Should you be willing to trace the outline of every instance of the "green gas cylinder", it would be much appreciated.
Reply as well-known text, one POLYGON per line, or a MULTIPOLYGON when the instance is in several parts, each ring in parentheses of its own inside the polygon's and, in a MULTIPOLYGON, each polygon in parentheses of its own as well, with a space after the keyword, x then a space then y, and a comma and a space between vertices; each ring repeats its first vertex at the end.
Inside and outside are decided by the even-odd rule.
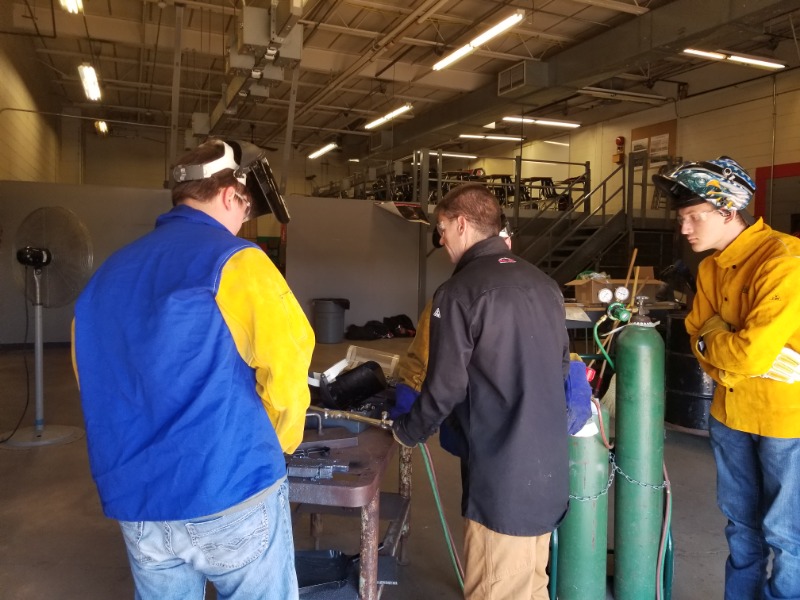
POLYGON ((593 411, 592 421, 596 427, 591 435, 569 436, 570 491, 569 512, 558 529, 558 576, 556 582, 558 600, 606 600, 608 503, 609 452, 604 443, 600 433, 600 421, 602 417, 605 432, 609 431, 608 411, 603 410, 601 417, 593 411))
POLYGON ((639 314, 619 333, 616 344, 615 367, 617 372, 615 419, 615 459, 618 470, 615 481, 614 534, 614 600, 649 600, 656 597, 658 556, 664 508, 663 469, 665 391, 665 345, 652 320, 647 316, 641 299, 639 314))

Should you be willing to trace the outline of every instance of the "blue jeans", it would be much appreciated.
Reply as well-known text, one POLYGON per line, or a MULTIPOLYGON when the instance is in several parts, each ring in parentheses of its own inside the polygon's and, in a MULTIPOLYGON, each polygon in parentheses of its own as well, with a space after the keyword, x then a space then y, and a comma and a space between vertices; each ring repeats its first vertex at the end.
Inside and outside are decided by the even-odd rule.
POLYGON ((800 439, 794 438, 785 439, 760 436, 731 429, 710 417, 709 430, 717 468, 717 503, 728 521, 725 531, 730 553, 725 566, 725 600, 754 599, 774 600, 781 599, 800 599, 800 439), (773 554, 772 573, 767 579, 767 568, 770 549, 773 554))
POLYGON ((284 479, 282 484, 259 503, 238 511, 213 518, 190 521, 132 522, 120 521, 135 585, 135 600, 192 600, 204 598, 206 581, 211 581, 217 590, 219 600, 285 600, 298 598, 298 593, 287 483, 284 479))

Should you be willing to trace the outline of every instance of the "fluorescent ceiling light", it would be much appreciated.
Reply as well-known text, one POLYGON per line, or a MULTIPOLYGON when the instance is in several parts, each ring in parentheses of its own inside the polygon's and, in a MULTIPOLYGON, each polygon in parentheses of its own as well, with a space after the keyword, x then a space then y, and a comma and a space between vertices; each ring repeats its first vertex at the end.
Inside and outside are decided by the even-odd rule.
POLYGON ((475 155, 473 155, 460 153, 442 152, 436 152, 443 157, 463 158, 470 159, 476 159, 479 158, 475 155))
POLYGON ((317 150, 308 156, 309 159, 315 159, 338 147, 336 143, 332 142, 317 150))
POLYGON ((93 66, 87 63, 83 63, 78 68, 80 78, 87 98, 92 101, 98 101, 102 97, 96 72, 93 66))
POLYGON ((538 125, 571 128, 577 128, 581 126, 580 123, 566 121, 547 119, 532 118, 524 117, 507 116, 502 118, 504 121, 538 125))
POLYGON ((739 54, 732 54, 727 57, 728 61, 744 64, 751 66, 769 69, 782 69, 786 67, 786 65, 773 60, 757 57, 739 54))
POLYGON ((487 140, 508 141, 521 141, 525 138, 521 136, 499 135, 490 135, 468 134, 460 134, 458 137, 468 139, 483 139, 487 140))
POLYGON ((476 50, 480 46, 519 23, 524 17, 524 11, 520 9, 513 14, 491 28, 438 62, 432 67, 434 71, 443 69, 476 50))
POLYGON ((109 131, 108 126, 106 122, 101 120, 94 121, 94 125, 96 132, 100 135, 107 135, 109 131))
POLYGON ((649 94, 625 91, 593 87, 585 87, 577 91, 582 94, 602 98, 634 102, 657 105, 662 104, 669 100, 666 97, 654 94, 649 94))
POLYGON ((724 60, 756 67, 770 69, 782 69, 787 66, 783 63, 772 59, 744 54, 720 50, 712 52, 689 48, 685 48, 682 53, 712 60, 724 60))
POLYGON ((726 57, 726 55, 721 53, 704 51, 690 48, 683 49, 683 53, 704 58, 715 60, 724 60, 726 57))
POLYGON ((357 158, 351 158, 347 160, 349 161, 347 162, 353 162, 357 163, 361 161, 357 158))
POLYGON ((544 144, 545 143, 562 146, 570 146, 570 144, 568 143, 560 142, 549 140, 544 140, 544 144))
POLYGON ((83 13, 83 5, 82 0, 60 0, 60 5, 62 9, 71 14, 78 14, 83 13))
POLYGON ((409 103, 406 104, 382 117, 365 125, 365 129, 372 129, 381 125, 385 123, 410 110, 413 106, 409 103))

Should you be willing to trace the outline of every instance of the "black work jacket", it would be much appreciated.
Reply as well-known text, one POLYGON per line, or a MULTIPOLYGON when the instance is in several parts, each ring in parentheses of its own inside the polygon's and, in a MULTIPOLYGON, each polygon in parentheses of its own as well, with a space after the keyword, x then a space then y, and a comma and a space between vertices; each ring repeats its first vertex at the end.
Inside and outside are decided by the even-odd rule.
POLYGON ((464 457, 468 471, 465 516, 494 531, 508 535, 534 536, 553 531, 566 513, 568 501, 568 439, 564 382, 570 364, 563 298, 558 285, 536 267, 510 253, 503 239, 496 235, 472 246, 461 258, 451 278, 439 287, 433 298, 430 332, 430 354, 427 375, 418 401, 401 424, 410 439, 422 442, 435 432, 446 417, 463 432, 467 453, 464 457))

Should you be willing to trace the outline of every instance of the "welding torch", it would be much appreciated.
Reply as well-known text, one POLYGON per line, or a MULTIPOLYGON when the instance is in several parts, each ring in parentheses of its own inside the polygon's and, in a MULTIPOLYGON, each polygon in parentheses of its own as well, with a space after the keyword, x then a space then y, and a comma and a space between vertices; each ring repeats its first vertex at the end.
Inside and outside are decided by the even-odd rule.
POLYGON ((394 422, 388 416, 388 412, 383 412, 380 419, 372 418, 348 411, 335 410, 311 405, 308 409, 316 412, 321 413, 323 419, 343 419, 361 422, 390 431, 394 422))

